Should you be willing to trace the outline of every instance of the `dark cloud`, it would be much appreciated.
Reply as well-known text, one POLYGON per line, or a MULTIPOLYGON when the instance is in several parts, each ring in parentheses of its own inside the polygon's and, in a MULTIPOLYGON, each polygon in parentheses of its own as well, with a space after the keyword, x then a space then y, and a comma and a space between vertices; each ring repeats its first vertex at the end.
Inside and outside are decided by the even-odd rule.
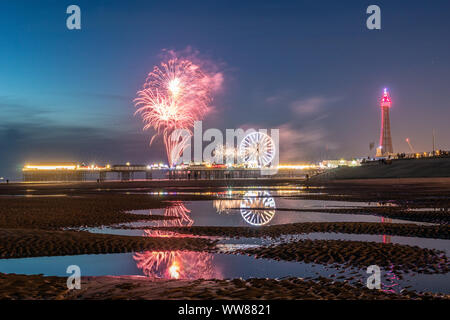
POLYGON ((149 147, 149 133, 139 132, 108 130, 85 126, 55 126, 17 123, 0 127, 1 156, 0 160, 1 176, 7 177, 11 180, 20 179, 20 169, 27 162, 64 161, 73 161, 89 163, 95 162, 100 164, 113 163, 123 163, 127 161, 135 163, 146 163, 164 160, 164 153, 159 139, 153 145, 149 147))

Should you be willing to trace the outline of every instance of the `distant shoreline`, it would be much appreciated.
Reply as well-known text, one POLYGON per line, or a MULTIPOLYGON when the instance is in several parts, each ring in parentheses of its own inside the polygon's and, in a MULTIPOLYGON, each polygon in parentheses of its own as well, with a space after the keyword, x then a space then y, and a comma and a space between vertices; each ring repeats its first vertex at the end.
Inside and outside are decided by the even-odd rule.
POLYGON ((311 177, 310 182, 317 184, 339 183, 362 184, 417 184, 450 184, 450 158, 431 158, 409 159, 397 159, 390 161, 376 162, 365 164, 355 167, 340 167, 329 170, 321 174, 311 177))

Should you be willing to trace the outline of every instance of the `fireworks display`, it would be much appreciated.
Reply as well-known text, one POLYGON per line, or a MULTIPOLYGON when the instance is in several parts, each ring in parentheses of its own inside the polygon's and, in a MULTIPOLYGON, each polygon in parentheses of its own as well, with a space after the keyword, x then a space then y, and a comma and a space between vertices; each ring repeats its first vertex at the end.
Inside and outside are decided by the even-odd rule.
POLYGON ((148 76, 142 90, 137 92, 137 97, 134 101, 137 109, 135 114, 141 114, 144 124, 144 130, 152 128, 156 131, 150 142, 151 143, 158 134, 162 134, 166 150, 169 165, 173 166, 188 144, 188 139, 179 134, 180 129, 188 130, 190 134, 195 121, 201 120, 209 112, 212 99, 212 93, 218 84, 218 77, 221 83, 221 74, 208 74, 198 65, 187 59, 180 59, 175 56, 159 66, 155 66, 148 76))

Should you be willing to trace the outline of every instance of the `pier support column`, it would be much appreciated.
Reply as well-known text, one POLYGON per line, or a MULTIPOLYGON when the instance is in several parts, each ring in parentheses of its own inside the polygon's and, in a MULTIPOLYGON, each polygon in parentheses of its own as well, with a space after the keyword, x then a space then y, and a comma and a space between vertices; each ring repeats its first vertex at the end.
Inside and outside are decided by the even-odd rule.
POLYGON ((130 179, 130 172, 122 171, 121 174, 121 181, 129 181, 130 179))

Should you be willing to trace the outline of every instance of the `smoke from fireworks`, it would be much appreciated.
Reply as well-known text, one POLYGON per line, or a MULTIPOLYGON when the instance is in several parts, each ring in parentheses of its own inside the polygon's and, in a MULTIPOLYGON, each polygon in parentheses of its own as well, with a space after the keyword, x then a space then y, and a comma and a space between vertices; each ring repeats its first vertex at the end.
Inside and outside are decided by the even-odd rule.
POLYGON ((184 136, 180 135, 179 130, 184 129, 190 133, 195 121, 201 120, 210 110, 210 104, 212 100, 212 92, 222 79, 221 73, 208 74, 198 65, 187 59, 180 59, 174 56, 167 62, 162 62, 160 66, 155 66, 148 76, 142 90, 137 92, 137 97, 134 101, 137 108, 135 114, 141 114, 144 124, 144 130, 152 128, 156 131, 151 140, 150 144, 158 134, 162 134, 168 159, 169 165, 173 166, 188 144, 188 139, 184 136))

